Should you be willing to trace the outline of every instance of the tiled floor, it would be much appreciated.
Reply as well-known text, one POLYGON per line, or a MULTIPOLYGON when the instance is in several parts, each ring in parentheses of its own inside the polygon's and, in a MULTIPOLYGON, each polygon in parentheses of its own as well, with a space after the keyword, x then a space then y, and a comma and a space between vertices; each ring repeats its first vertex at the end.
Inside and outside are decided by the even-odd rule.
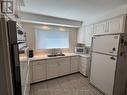
POLYGON ((102 94, 89 84, 86 78, 80 74, 78 73, 76 74, 75 74, 59 78, 51 80, 36 84, 32 85, 31 88, 30 95, 104 95, 102 94))

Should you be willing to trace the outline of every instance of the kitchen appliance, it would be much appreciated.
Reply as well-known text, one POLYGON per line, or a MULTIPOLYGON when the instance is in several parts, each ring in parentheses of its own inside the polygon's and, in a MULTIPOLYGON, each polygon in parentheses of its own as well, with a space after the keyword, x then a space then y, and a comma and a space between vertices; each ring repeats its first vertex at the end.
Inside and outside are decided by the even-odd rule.
POLYGON ((80 54, 87 54, 88 53, 88 49, 84 46, 86 45, 82 43, 77 43, 75 49, 75 53, 80 54))
POLYGON ((75 53, 80 54, 85 54, 86 52, 86 51, 85 47, 75 47, 75 53))
POLYGON ((34 55, 33 50, 29 50, 29 58, 32 58, 34 55))
MULTIPOLYGON (((21 27, 19 27, 16 23, 16 21, 8 20, 9 21, 5 21, 7 25, 7 29, 9 44, 8 43, 9 47, 10 56, 11 66, 11 72, 13 85, 13 89, 14 95, 25 95, 25 91, 26 87, 24 84, 23 80, 24 82, 25 80, 25 84, 28 79, 27 77, 29 75, 28 68, 29 63, 28 58, 28 48, 26 42, 26 34, 21 27), (21 63, 20 56, 21 53, 24 53, 25 57, 24 60, 24 64, 22 61, 21 63), (24 65, 26 69, 27 68, 26 72, 25 72, 27 75, 26 77, 25 73, 24 75, 22 71, 24 71, 23 67, 24 65), (23 87, 25 86, 25 88, 23 87)), ((28 81, 27 83, 27 88, 28 86, 28 81)))
POLYGON ((104 93, 106 95, 127 95, 126 91, 127 77, 127 35, 125 34, 119 34, 115 35, 111 35, 95 36, 93 38, 92 48, 92 51, 91 56, 92 54, 91 62, 91 66, 90 83, 93 85, 98 89, 104 93))

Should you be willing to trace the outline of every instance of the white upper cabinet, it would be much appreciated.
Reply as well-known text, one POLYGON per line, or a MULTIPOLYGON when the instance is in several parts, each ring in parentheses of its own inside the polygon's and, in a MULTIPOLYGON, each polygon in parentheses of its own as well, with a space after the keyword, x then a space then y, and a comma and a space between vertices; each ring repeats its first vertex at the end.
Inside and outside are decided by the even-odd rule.
POLYGON ((124 30, 124 16, 123 16, 121 17, 120 17, 113 19, 109 21, 108 22, 108 33, 123 33, 124 32, 123 28, 124 30))
POLYGON ((94 30, 93 25, 88 25, 90 26, 86 26, 85 37, 85 42, 86 46, 91 46, 92 39, 93 33, 93 28, 94 30))
POLYGON ((107 26, 107 22, 103 22, 101 23, 95 24, 94 26, 94 30, 93 34, 96 35, 98 35, 103 34, 107 32, 107 28, 106 30, 107 26))
POLYGON ((94 30, 93 35, 97 35, 110 34, 123 33, 124 33, 125 19, 126 18, 125 15, 123 16, 117 17, 110 20, 108 20, 104 22, 99 23, 94 25, 94 30))
POLYGON ((80 28, 78 34, 78 41, 76 42, 81 43, 85 43, 85 33, 86 29, 84 23, 80 28))

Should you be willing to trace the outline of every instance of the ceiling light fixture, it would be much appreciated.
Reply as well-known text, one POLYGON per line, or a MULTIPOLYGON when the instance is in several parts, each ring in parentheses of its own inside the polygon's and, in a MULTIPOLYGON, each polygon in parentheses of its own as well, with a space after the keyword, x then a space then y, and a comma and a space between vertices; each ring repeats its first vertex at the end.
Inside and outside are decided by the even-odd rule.
POLYGON ((46 30, 50 30, 51 28, 49 26, 45 25, 41 27, 43 28, 42 29, 46 30))
POLYGON ((59 30, 64 32, 65 30, 66 32, 65 28, 61 27, 60 26, 59 30))

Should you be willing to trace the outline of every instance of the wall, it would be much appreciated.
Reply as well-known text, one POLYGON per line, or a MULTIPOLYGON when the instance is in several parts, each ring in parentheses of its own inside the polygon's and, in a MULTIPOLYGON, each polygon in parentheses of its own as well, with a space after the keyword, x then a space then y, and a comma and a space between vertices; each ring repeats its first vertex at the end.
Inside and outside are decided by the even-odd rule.
MULTIPOLYGON (((30 49, 35 49, 35 35, 34 31, 36 27, 39 27, 43 25, 37 24, 27 23, 23 23, 23 27, 27 34, 27 43, 30 49)), ((78 28, 68 28, 69 32, 69 46, 70 46, 68 51, 71 52, 75 51, 74 50, 75 45, 77 41, 77 38, 78 28)), ((55 25, 54 27, 56 27, 55 25)))
POLYGON ((127 14, 127 4, 124 5, 119 7, 111 10, 102 14, 100 14, 100 16, 92 19, 88 21, 86 21, 86 25, 92 24, 97 22, 111 18, 125 14, 127 14))

